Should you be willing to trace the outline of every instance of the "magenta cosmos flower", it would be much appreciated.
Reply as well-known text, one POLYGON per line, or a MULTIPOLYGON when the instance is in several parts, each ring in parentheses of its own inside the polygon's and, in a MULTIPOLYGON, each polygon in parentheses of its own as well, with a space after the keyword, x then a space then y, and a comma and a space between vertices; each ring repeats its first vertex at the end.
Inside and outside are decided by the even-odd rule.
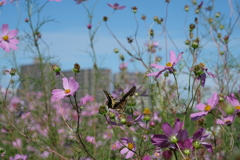
POLYGON ((136 144, 134 144, 132 139, 128 137, 122 137, 121 140, 125 147, 126 148, 121 149, 120 152, 122 154, 126 154, 125 158, 128 159, 132 157, 135 153, 133 152, 136 150, 135 145, 136 144))
POLYGON ((155 76, 155 78, 158 78, 161 74, 163 72, 167 70, 170 72, 173 72, 174 70, 174 68, 173 67, 179 62, 182 57, 183 52, 179 53, 178 57, 176 59, 176 56, 174 52, 175 51, 170 51, 170 62, 168 62, 167 61, 166 66, 162 66, 157 64, 151 64, 151 67, 159 69, 163 69, 158 72, 151 73, 146 75, 149 76, 155 76))
POLYGON ((126 7, 124 6, 119 6, 119 4, 118 3, 112 4, 108 4, 110 3, 106 4, 115 10, 120 9, 124 9, 126 7))
POLYGON ((204 128, 200 128, 199 130, 194 133, 192 138, 190 139, 193 139, 193 145, 195 149, 199 149, 203 146, 204 147, 211 153, 213 153, 212 146, 212 145, 206 142, 204 142, 206 139, 210 134, 204 134, 205 130, 204 128))
POLYGON ((190 115, 192 121, 195 121, 201 118, 202 117, 206 116, 207 114, 213 110, 218 103, 219 99, 220 98, 216 92, 215 91, 210 99, 209 98, 207 103, 206 105, 202 103, 197 104, 195 107, 200 111, 201 111, 203 112, 193 113, 190 115))
POLYGON ((175 145, 179 140, 184 139, 181 137, 187 137, 187 134, 186 136, 184 135, 188 133, 184 130, 183 134, 181 133, 184 122, 180 122, 180 119, 176 119, 175 123, 173 128, 171 127, 169 123, 166 123, 168 122, 162 124, 162 129, 165 134, 157 134, 153 135, 152 140, 151 138, 152 143, 158 147, 163 148, 171 147, 172 148, 176 148, 176 145, 175 145))
POLYGON ((221 119, 218 119, 214 122, 217 124, 225 125, 230 126, 233 122, 235 118, 235 115, 230 115, 226 117, 222 116, 221 115, 221 119))
POLYGON ((75 0, 77 5, 78 4, 79 4, 83 2, 84 1, 88 1, 86 0, 75 0))
POLYGON ((14 38, 17 36, 18 32, 17 30, 13 30, 9 31, 8 28, 9 30, 8 24, 3 24, 2 27, 2 33, 0 35, 0 47, 4 49, 6 52, 10 52, 10 49, 16 50, 17 48, 16 44, 18 44, 19 40, 14 38))
POLYGON ((78 90, 79 86, 79 84, 75 81, 73 77, 70 77, 69 80, 69 82, 67 78, 63 78, 62 80, 63 82, 63 86, 64 90, 60 89, 54 89, 52 92, 53 96, 51 97, 54 99, 59 100, 67 96, 73 96, 76 91, 78 90))

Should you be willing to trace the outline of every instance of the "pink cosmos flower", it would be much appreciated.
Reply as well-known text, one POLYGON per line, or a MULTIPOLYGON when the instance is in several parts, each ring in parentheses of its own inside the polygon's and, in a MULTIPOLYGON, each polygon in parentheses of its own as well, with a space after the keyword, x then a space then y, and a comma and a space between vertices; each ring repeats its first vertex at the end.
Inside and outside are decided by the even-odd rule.
POLYGON ((174 70, 174 68, 173 67, 181 60, 183 52, 179 53, 178 57, 176 59, 176 56, 174 52, 175 51, 170 51, 170 62, 166 63, 166 66, 162 66, 157 64, 151 64, 151 67, 159 69, 163 69, 158 72, 151 73, 146 75, 149 76, 155 76, 155 78, 158 78, 161 74, 163 72, 167 70, 170 72, 173 72, 174 70))
POLYGON ((2 0, 0 3, 0 6, 2 6, 6 4, 6 0, 2 0))
POLYGON ((95 97, 88 94, 85 95, 85 96, 80 99, 80 105, 84 105, 88 102, 92 102, 96 99, 93 98, 95 97))
POLYGON ((17 154, 13 157, 11 155, 10 160, 27 160, 28 156, 27 155, 23 155, 17 154))
POLYGON ((221 116, 221 119, 218 119, 214 122, 217 124, 226 125, 230 126, 233 122, 235 118, 235 115, 230 115, 226 117, 221 116))
POLYGON ((132 156, 136 153, 132 152, 136 150, 135 144, 134 144, 132 139, 128 137, 122 137, 121 140, 125 147, 122 149, 121 149, 120 153, 122 154, 126 154, 125 158, 128 159, 132 157, 132 156))
POLYGON ((52 98, 58 100, 62 99, 67 96, 73 96, 76 91, 78 90, 79 86, 79 84, 75 81, 73 77, 70 77, 69 80, 69 82, 67 78, 63 78, 62 80, 63 82, 63 86, 64 90, 60 89, 54 89, 52 92, 53 95, 52 98))
POLYGON ((147 48, 148 46, 148 52, 153 53, 157 52, 156 51, 157 46, 158 48, 159 42, 157 41, 153 41, 155 42, 148 42, 144 44, 147 48))
POLYGON ((121 142, 117 141, 115 143, 111 145, 111 150, 117 150, 121 148, 123 146, 121 142))
POLYGON ((75 0, 77 5, 78 4, 79 4, 83 2, 84 1, 88 1, 86 0, 75 0))
POLYGON ((124 9, 126 7, 124 6, 119 6, 119 4, 118 3, 112 4, 108 4, 110 3, 106 4, 115 10, 120 9, 124 9))
POLYGON ((17 30, 13 30, 9 31, 8 28, 9 30, 8 24, 3 24, 2 27, 2 33, 0 35, 0 47, 4 49, 6 52, 10 52, 10 49, 16 50, 17 48, 16 44, 18 44, 19 40, 14 38, 17 36, 18 32, 17 30))
POLYGON ((229 95, 231 96, 227 96, 227 101, 233 106, 235 111, 234 110, 234 114, 239 114, 240 112, 240 104, 238 100, 233 93, 231 94, 229 95))
POLYGON ((201 111, 203 112, 193 113, 190 115, 192 121, 195 121, 201 118, 202 117, 206 116, 207 114, 213 110, 218 103, 219 99, 220 98, 216 92, 215 91, 210 99, 208 99, 207 105, 206 105, 202 103, 197 104, 195 107, 200 111, 201 111))
POLYGON ((121 70, 125 70, 127 68, 128 64, 126 63, 122 63, 121 65, 120 63, 119 69, 121 70))

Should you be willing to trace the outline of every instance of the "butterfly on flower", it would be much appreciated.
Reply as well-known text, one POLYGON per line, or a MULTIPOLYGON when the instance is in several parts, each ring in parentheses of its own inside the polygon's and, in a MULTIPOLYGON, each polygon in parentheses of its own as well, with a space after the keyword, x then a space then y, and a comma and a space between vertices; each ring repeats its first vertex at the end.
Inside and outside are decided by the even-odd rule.
POLYGON ((107 108, 114 109, 118 112, 122 114, 123 112, 124 114, 126 103, 127 105, 127 100, 128 96, 133 96, 136 90, 136 86, 133 86, 128 92, 124 94, 122 98, 118 101, 114 98, 113 97, 111 94, 104 90, 103 91, 105 94, 108 100, 107 100, 105 104, 109 107, 107 108))

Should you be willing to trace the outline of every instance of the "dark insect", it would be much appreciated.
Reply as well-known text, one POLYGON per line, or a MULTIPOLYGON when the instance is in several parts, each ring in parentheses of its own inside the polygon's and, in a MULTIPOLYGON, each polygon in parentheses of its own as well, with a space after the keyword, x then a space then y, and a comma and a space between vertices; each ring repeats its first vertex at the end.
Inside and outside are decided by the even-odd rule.
POLYGON ((124 94, 122 98, 118 101, 115 100, 115 98, 113 98, 111 94, 104 90, 103 91, 105 94, 108 100, 106 102, 106 106, 107 104, 108 108, 114 109, 118 112, 120 113, 124 113, 126 104, 127 104, 127 97, 129 96, 133 96, 136 90, 136 87, 134 86, 125 94, 124 94))

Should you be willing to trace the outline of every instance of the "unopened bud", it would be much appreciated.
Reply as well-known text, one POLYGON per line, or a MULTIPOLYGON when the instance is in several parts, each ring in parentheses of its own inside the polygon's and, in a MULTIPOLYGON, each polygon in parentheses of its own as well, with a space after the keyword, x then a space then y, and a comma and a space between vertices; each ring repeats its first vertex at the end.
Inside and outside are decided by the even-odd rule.
POLYGON ((187 13, 189 10, 189 6, 187 5, 186 4, 184 8, 187 13))
POLYGON ((188 45, 192 42, 190 40, 186 40, 185 43, 187 45, 188 45))
POLYGON ((77 62, 76 64, 75 62, 74 67, 72 71, 75 73, 79 73, 80 71, 80 66, 77 62))
POLYGON ((99 108, 99 114, 106 114, 108 112, 107 107, 106 105, 100 105, 99 108))
POLYGON ((138 8, 134 6, 135 7, 131 7, 133 11, 133 13, 136 13, 138 8))
POLYGON ((208 21, 210 24, 214 21, 213 20, 212 18, 209 18, 208 21))
POLYGON ((55 63, 53 66, 52 64, 52 69, 56 72, 60 72, 61 71, 61 67, 60 69, 55 63))
POLYGON ((146 16, 144 15, 142 15, 141 19, 144 20, 146 20, 146 16))
POLYGON ((215 18, 219 18, 221 14, 220 12, 217 12, 215 16, 217 17, 215 18))
POLYGON ((118 53, 119 51, 118 47, 117 49, 116 47, 114 50, 114 53, 118 53))
POLYGON ((158 22, 158 16, 154 16, 153 20, 156 22, 157 20, 158 22))
POLYGON ((124 55, 120 54, 119 57, 123 62, 125 60, 124 55))
POLYGON ((103 22, 104 20, 106 22, 108 19, 108 17, 104 16, 103 18, 103 22))

